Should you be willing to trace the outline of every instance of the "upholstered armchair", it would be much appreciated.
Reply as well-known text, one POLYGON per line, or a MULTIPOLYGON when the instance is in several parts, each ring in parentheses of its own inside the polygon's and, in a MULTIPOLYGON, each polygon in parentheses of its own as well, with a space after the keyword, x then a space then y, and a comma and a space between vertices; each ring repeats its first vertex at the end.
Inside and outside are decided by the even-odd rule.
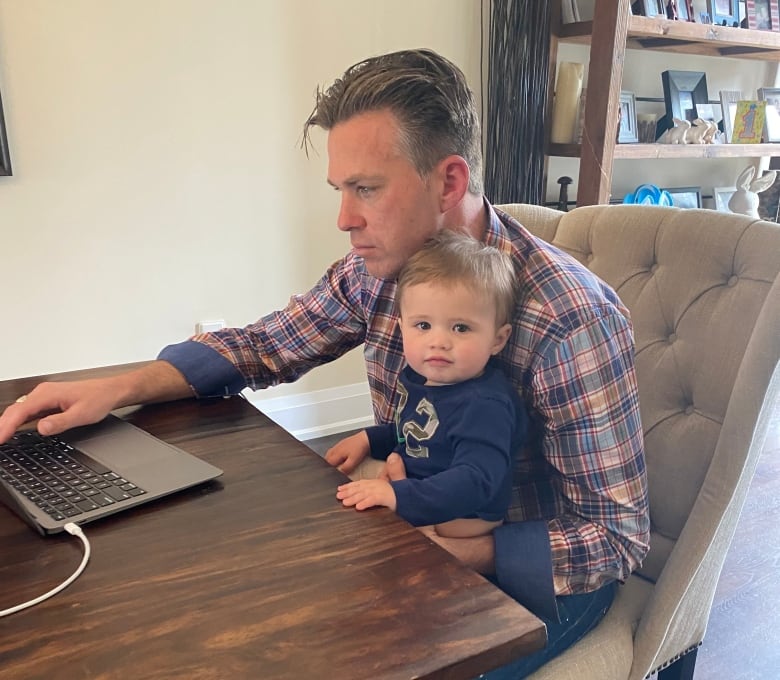
POLYGON ((772 410, 780 398, 780 226, 744 216, 707 210, 685 210, 652 206, 589 206, 564 213, 534 205, 499 205, 537 235, 578 259, 615 289, 631 311, 636 336, 636 364, 647 461, 652 530, 650 551, 641 569, 619 588, 617 599, 603 622, 581 641, 533 675, 534 680, 641 680, 659 671, 659 679, 692 678, 697 649, 704 637, 718 578, 766 435, 772 410))

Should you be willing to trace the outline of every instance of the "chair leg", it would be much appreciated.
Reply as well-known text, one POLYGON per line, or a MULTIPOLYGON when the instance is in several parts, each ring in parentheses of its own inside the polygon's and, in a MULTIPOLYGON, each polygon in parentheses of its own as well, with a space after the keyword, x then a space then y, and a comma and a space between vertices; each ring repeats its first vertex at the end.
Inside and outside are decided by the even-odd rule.
POLYGON ((658 680, 693 680, 694 674, 694 670, 698 649, 698 647, 693 649, 678 659, 674 663, 662 670, 658 674, 658 680))

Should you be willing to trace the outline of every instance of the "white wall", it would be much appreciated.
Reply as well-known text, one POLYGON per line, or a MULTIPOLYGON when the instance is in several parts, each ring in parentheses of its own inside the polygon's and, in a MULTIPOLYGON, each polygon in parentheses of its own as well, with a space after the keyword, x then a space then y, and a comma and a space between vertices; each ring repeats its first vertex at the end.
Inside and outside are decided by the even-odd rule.
MULTIPOLYGON (((668 70, 703 71, 706 75, 709 99, 719 101, 719 90, 741 90, 746 98, 756 98, 757 87, 774 86, 774 67, 762 61, 718 58, 630 49, 626 53, 622 89, 641 97, 664 98, 661 72, 668 70)), ((713 186, 733 186, 738 173, 751 163, 753 159, 715 159, 665 160, 616 160, 613 167, 612 197, 621 198, 644 182, 664 187, 701 186, 703 194, 711 194, 713 186)), ((547 201, 557 200, 560 187, 555 180, 562 175, 568 175, 574 179, 568 194, 572 201, 576 195, 579 163, 577 159, 551 158, 548 168, 547 201)), ((558 61, 583 62, 586 66, 585 86, 587 86, 589 49, 584 46, 559 44, 558 61)), ((637 102, 637 113, 665 114, 664 104, 637 102)))
MULTIPOLYGON (((317 137, 317 152, 308 160, 299 145, 303 121, 311 111, 316 85, 329 83, 352 63, 372 54, 408 47, 429 46, 457 61, 479 92, 480 44, 480 3, 474 0, 219 0, 0 0, 0 79, 14 175, 0 178, 0 280, 3 339, 0 355, 0 379, 149 359, 163 346, 190 336, 198 320, 219 318, 241 326, 286 303, 290 293, 306 290, 348 246, 348 239, 336 230, 337 195, 326 184, 325 137, 317 137)), ((278 397, 363 382, 362 356, 355 353, 269 395, 278 397)))

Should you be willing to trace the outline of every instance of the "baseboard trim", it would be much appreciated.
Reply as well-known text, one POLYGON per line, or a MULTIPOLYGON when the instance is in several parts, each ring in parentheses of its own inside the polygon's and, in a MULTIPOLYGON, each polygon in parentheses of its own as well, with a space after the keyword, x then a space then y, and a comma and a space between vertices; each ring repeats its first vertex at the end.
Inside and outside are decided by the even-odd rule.
POLYGON ((374 423, 369 387, 367 383, 357 383, 339 387, 323 389, 301 394, 282 397, 272 397, 268 391, 259 392, 245 391, 246 398, 261 411, 301 441, 336 434, 347 431, 366 427, 374 423))

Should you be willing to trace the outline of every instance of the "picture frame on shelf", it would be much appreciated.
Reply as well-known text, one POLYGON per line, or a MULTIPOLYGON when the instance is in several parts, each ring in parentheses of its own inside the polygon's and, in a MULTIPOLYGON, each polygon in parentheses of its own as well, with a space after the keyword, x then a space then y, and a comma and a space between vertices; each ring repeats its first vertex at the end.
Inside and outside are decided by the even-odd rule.
POLYGON ((762 100, 742 100, 737 103, 737 107, 731 141, 734 144, 756 144, 761 143, 766 115, 766 106, 767 102, 762 100))
POLYGON ((677 207, 686 209, 702 207, 702 194, 701 187, 675 187, 663 189, 671 195, 673 203, 673 207, 677 207))
POLYGON ((737 104, 743 97, 741 91, 727 90, 720 90, 719 94, 721 103, 723 128, 724 130, 724 138, 726 143, 730 143, 732 138, 734 121, 736 116, 737 104))
POLYGON ((12 176, 12 171, 9 148, 2 103, 2 97, 0 94, 0 176, 12 176))
POLYGON ((697 23, 708 24, 712 24, 712 16, 708 4, 709 0, 691 0, 690 4, 691 14, 691 20, 697 23))
POLYGON ((780 3, 776 0, 746 0, 745 8, 748 28, 755 30, 780 31, 780 3))
MULTIPOLYGON (((778 174, 772 186, 758 194, 759 200, 758 212, 761 219, 774 222, 777 222, 780 217, 780 174, 778 174)), ((766 171, 762 174, 765 174, 770 171, 766 171)))
POLYGON ((775 143, 780 142, 780 88, 767 88, 759 88, 757 92, 759 100, 766 101, 765 120, 763 134, 763 142, 775 143))
POLYGON ((696 104, 705 104, 709 101, 707 89, 706 76, 705 72, 669 70, 661 72, 666 112, 666 122, 669 128, 673 125, 673 118, 692 121, 698 117, 696 104))
POLYGON ((715 210, 722 212, 731 212, 728 207, 728 203, 731 197, 736 191, 736 186, 731 186, 727 187, 713 187, 713 198, 715 206, 715 210))
POLYGON ((707 0, 707 7, 713 24, 730 27, 739 25, 739 12, 737 0, 707 0))
POLYGON ((666 17, 666 12, 664 0, 637 0, 631 4, 632 13, 637 15, 651 17, 659 16, 666 17))
POLYGON ((621 91, 619 100, 620 112, 619 120, 618 143, 636 143, 639 141, 637 123, 635 93, 627 91, 621 91))

